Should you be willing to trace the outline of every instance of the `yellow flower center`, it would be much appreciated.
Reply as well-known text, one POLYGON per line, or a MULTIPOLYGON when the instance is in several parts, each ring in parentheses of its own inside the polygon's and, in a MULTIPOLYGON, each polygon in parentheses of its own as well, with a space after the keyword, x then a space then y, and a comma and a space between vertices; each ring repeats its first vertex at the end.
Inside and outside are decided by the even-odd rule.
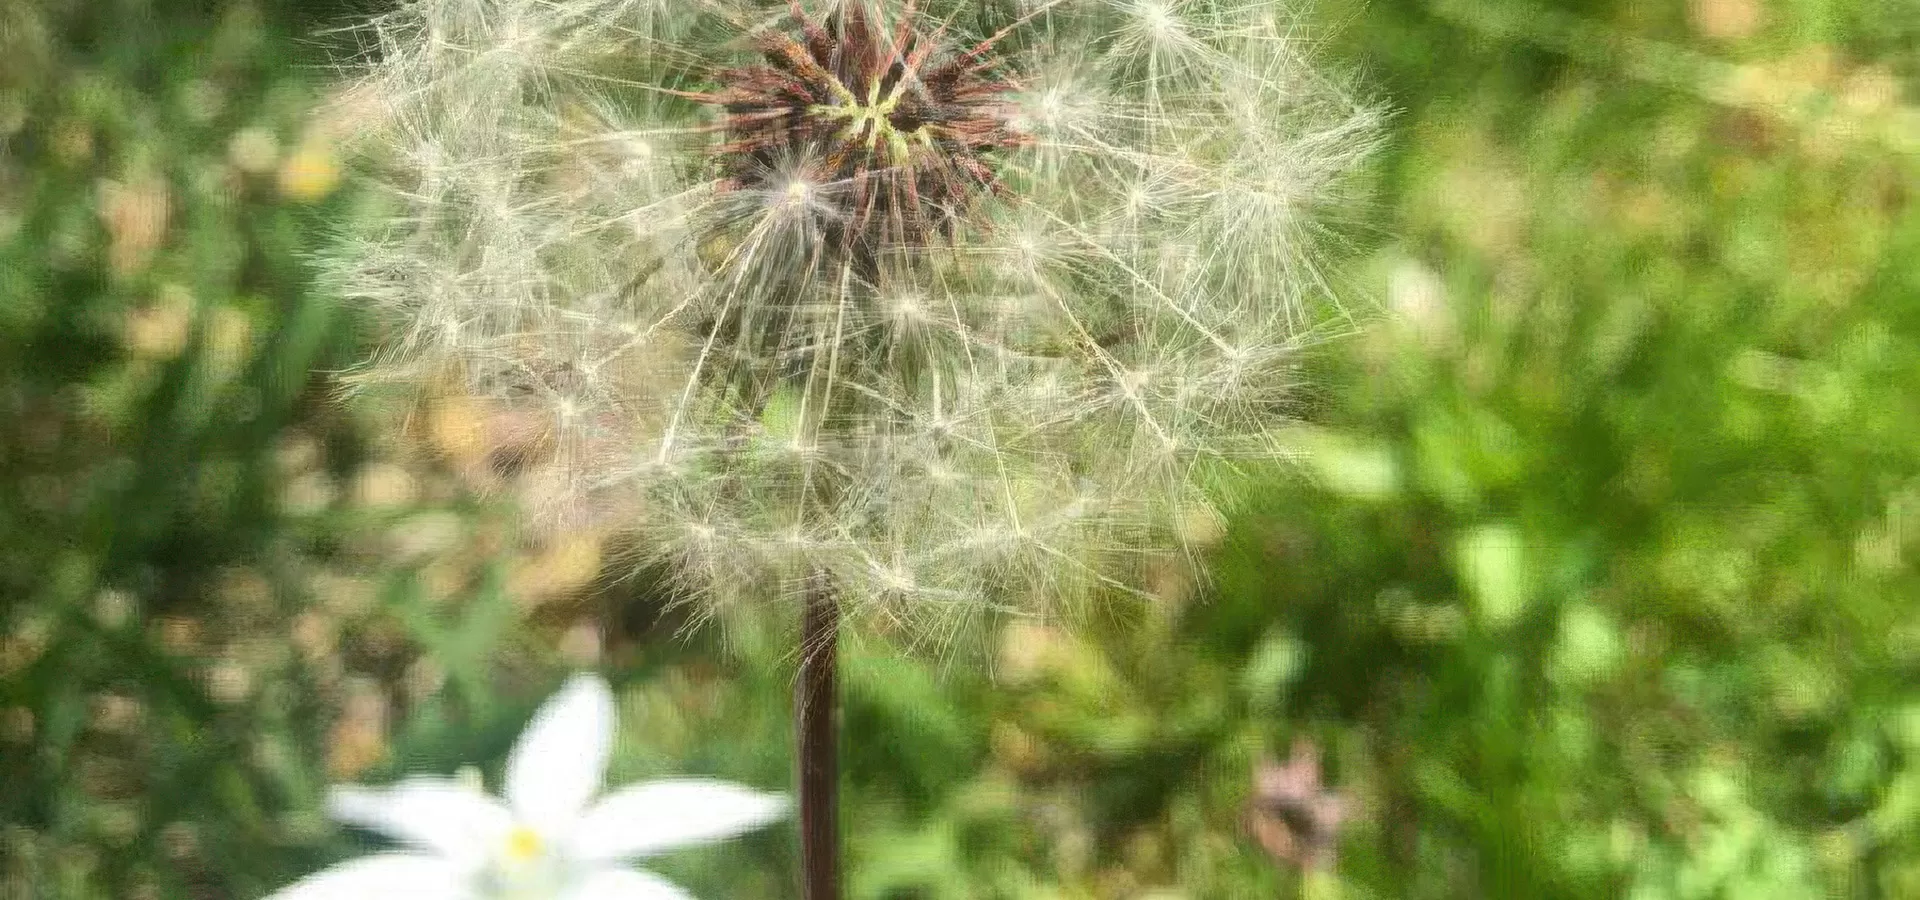
POLYGON ((529 863, 541 856, 544 848, 541 838, 533 829, 522 826, 513 829, 506 838, 505 856, 509 862, 518 865, 529 863))

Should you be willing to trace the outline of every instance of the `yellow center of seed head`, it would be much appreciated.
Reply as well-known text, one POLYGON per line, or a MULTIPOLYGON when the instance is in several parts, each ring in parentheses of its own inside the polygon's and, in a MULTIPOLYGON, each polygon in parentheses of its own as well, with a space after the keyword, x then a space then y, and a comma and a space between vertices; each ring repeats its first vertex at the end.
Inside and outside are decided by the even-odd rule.
POLYGON ((505 855, 509 862, 518 865, 528 863, 539 857, 543 850, 543 843, 539 835, 530 828, 522 826, 513 829, 508 835, 506 840, 505 855))

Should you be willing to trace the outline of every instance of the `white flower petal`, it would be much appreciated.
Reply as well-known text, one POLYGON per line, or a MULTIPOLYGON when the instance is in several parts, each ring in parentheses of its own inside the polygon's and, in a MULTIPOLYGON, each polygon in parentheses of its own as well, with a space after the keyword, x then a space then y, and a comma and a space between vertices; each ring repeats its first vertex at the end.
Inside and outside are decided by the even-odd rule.
POLYGON ((592 874, 561 896, 560 900, 694 900, 692 895, 660 877, 647 873, 624 869, 603 869, 592 874))
POLYGON ((504 793, 518 820, 546 835, 564 835, 599 789, 611 747, 615 720, 615 703, 610 689, 600 677, 585 674, 575 676, 535 714, 508 758, 504 793))
POLYGON ((376 855, 346 862, 322 871, 269 896, 266 900, 476 900, 469 881, 456 864, 434 857, 395 853, 376 855))
POLYGON ((329 793, 328 814, 341 822, 374 830, 464 865, 477 865, 504 840, 512 825, 511 815, 501 803, 468 785, 451 779, 416 776, 386 788, 336 787, 329 793))
POLYGON ((787 804, 785 798, 725 782, 701 779, 670 779, 637 784, 612 793, 587 812, 570 837, 571 855, 583 860, 608 861, 630 858, 671 848, 729 837, 767 824, 786 814, 787 804))

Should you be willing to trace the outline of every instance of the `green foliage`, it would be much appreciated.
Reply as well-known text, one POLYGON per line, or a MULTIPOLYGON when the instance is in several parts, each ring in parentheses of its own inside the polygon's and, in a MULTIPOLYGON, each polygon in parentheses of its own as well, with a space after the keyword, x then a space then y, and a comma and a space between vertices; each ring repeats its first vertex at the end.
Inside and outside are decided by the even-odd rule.
POLYGON ((187 30, 121 3, 111 10, 13 7, 10 37, 38 36, 9 90, 0 178, 0 306, 6 322, 0 333, 0 489, 0 708, 6 715, 0 884, 33 886, 33 896, 124 897, 166 886, 203 893, 218 884, 253 884, 309 857, 283 835, 280 815, 317 786, 319 742, 302 682, 269 680, 284 667, 285 647, 265 646, 289 615, 284 587, 285 536, 276 532, 274 444, 294 421, 313 418, 310 373, 339 364, 346 330, 336 314, 300 294, 301 211, 280 205, 213 166, 237 117, 291 123, 307 102, 272 75, 256 44, 259 25, 241 13, 187 30), (144 22, 151 27, 143 43, 108 41, 109 29, 144 22), (155 85, 146 78, 159 65, 174 77, 155 85))
MULTIPOLYGON (((1307 375, 1316 401, 1286 442, 1299 464, 1232 477, 1235 514, 1206 561, 1212 580, 1195 592, 1178 566, 1157 574, 1154 600, 1076 624, 1019 622, 931 663, 872 633, 849 637, 844 654, 849 895, 855 898, 1325 897, 1900 897, 1920 894, 1920 629, 1912 555, 1919 530, 1920 217, 1915 211, 1912 3, 1776 2, 1745 26, 1738 0, 1457 4, 1378 0, 1345 21, 1338 48, 1368 61, 1401 110, 1382 166, 1360 288, 1384 299, 1358 336, 1321 346, 1307 375), (1257 771, 1302 741, 1320 748, 1324 782, 1350 801, 1335 868, 1304 878, 1253 808, 1257 771)), ((89 14, 73 3, 1 21, 0 105, 0 783, 0 889, 37 897, 256 897, 348 849, 314 812, 326 782, 497 764, 525 716, 558 678, 548 629, 523 627, 530 601, 491 513, 422 473, 401 502, 371 502, 370 457, 388 451, 324 393, 323 375, 353 358, 351 323, 304 289, 303 253, 352 201, 306 191, 327 175, 299 117, 314 99, 270 15, 156 16, 141 40, 106 30, 127 4, 89 14), (272 164, 243 172, 249 126, 275 136, 272 164), (395 723, 369 736, 353 712, 370 702, 395 723), (140 230, 159 183, 166 228, 140 230)), ((743 619, 680 641, 665 628, 613 644, 625 729, 611 779, 707 773, 772 788, 787 781, 792 655, 784 623, 743 619)), ((777 828, 746 842, 672 857, 659 867, 703 896, 788 896, 794 840, 777 828)), ((643 585, 606 590, 609 629, 654 617, 643 585)))
MULTIPOLYGON (((315 98, 304 73, 284 65, 288 36, 248 3, 210 14, 125 3, 9 5, 0 23, 0 369, 0 767, 0 895, 62 898, 253 897, 323 860, 329 838, 315 805, 327 781, 380 759, 368 696, 402 681, 422 645, 436 653, 426 672, 446 674, 467 697, 487 697, 509 643, 498 639, 501 603, 457 602, 441 619, 491 609, 492 620, 437 630, 396 536, 424 503, 388 498, 362 430, 334 402, 328 378, 358 353, 354 325, 338 307, 307 292, 306 249, 339 210, 325 129, 307 119, 315 98)), ((410 711, 417 731, 437 707, 426 702, 410 711)))

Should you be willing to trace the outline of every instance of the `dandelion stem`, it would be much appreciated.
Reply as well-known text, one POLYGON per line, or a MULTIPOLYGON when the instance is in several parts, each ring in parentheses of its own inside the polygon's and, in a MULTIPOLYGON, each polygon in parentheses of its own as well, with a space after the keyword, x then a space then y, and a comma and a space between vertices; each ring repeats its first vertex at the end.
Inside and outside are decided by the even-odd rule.
POLYGON ((799 777, 799 822, 801 831, 802 895, 805 900, 839 900, 838 764, 837 643, 840 614, 837 595, 827 573, 817 569, 808 580, 802 616, 801 657, 796 689, 795 720, 799 777))

